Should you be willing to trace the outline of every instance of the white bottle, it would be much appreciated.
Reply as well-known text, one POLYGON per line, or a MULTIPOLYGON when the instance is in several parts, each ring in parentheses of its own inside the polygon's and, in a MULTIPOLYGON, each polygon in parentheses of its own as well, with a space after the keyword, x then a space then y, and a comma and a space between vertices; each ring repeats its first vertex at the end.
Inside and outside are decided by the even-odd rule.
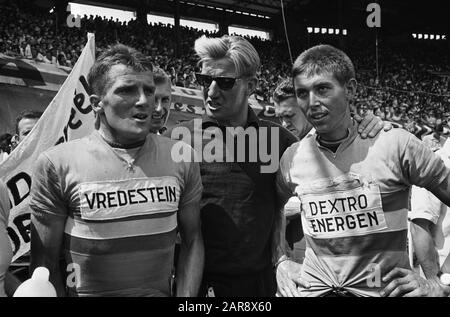
POLYGON ((13 296, 14 297, 57 297, 56 291, 54 287, 49 280, 49 270, 44 267, 37 267, 34 271, 31 278, 23 282, 17 289, 13 296))
POLYGON ((450 275, 449 273, 445 273, 441 275, 440 278, 441 283, 447 286, 450 286, 450 275))

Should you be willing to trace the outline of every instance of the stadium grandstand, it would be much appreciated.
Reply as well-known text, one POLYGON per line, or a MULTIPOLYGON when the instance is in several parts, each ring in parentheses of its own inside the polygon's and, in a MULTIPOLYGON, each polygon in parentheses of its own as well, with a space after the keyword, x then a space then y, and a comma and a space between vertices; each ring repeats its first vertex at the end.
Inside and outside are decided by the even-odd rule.
POLYGON ((369 28, 366 23, 368 1, 317 1, 269 0, 247 1, 220 0, 198 1, 169 0, 125 1, 119 0, 97 1, 4 1, 0 2, 0 54, 1 133, 10 132, 14 118, 23 108, 42 109, 48 104, 75 63, 85 44, 87 31, 95 33, 97 53, 116 42, 127 44, 149 55, 154 63, 168 72, 174 85, 188 88, 199 89, 193 74, 198 70, 192 42, 202 34, 217 35, 242 31, 260 36, 247 35, 260 54, 263 63, 259 75, 259 86, 253 98, 270 106, 273 90, 282 79, 289 76, 291 61, 303 49, 319 43, 328 43, 344 49, 356 64, 359 86, 355 105, 358 112, 370 111, 418 135, 430 133, 436 124, 443 123, 445 132, 449 131, 448 126, 450 94, 449 90, 450 62, 448 34, 449 28, 441 12, 431 5, 425 7, 410 1, 382 2, 381 28, 369 28), (96 15, 77 15, 75 8, 88 5, 96 15))

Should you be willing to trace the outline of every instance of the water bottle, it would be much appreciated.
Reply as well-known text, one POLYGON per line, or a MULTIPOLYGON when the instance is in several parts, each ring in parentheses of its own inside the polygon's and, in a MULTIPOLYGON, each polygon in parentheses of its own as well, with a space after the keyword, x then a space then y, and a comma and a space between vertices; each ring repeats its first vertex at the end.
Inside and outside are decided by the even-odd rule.
POLYGON ((31 278, 22 283, 17 289, 13 296, 14 297, 57 297, 56 291, 54 287, 49 280, 49 270, 44 267, 37 267, 34 271, 31 278))

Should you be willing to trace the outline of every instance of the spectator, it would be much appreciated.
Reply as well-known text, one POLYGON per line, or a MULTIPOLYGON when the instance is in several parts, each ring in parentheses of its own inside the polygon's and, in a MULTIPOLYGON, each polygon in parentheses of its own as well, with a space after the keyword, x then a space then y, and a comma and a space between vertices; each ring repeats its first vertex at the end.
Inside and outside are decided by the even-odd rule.
POLYGON ((155 97, 155 109, 151 116, 151 132, 160 134, 167 130, 165 126, 168 119, 170 113, 171 101, 171 83, 169 75, 160 68, 159 67, 155 67, 153 72, 154 76, 154 81, 156 86, 155 97))
MULTIPOLYGON (((446 206, 431 193, 422 188, 413 187, 411 204, 412 208, 410 215, 411 221, 411 229, 415 253, 424 273, 427 278, 436 278, 443 273, 450 273, 450 208, 446 206)), ((450 167, 450 139, 448 139, 442 149, 437 152, 442 158, 448 167, 450 167)))
POLYGON ((11 151, 12 147, 11 138, 12 140, 12 135, 8 133, 6 133, 1 135, 0 136, 0 163, 2 163, 9 155, 11 151))
POLYGON ((42 115, 42 112, 33 110, 24 110, 17 116, 16 121, 15 130, 16 134, 14 136, 12 141, 13 149, 19 145, 25 138, 29 134, 33 128, 37 123, 39 119, 42 115))
POLYGON ((442 136, 443 132, 443 125, 444 124, 440 123, 435 125, 434 130, 432 134, 423 136, 422 140, 423 140, 424 144, 429 147, 432 151, 436 151, 442 148, 443 145, 446 139, 442 136))
POLYGON ((282 126, 287 129, 292 133, 300 140, 312 129, 312 125, 307 120, 297 103, 293 85, 292 83, 292 79, 289 78, 281 82, 274 91, 273 98, 275 106, 276 115, 280 118, 282 126))

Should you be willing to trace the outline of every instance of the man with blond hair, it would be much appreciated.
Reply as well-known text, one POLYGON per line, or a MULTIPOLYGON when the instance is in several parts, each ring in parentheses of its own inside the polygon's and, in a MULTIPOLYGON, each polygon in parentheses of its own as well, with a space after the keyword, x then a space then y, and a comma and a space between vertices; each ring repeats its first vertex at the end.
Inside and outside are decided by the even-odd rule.
MULTIPOLYGON (((199 136, 202 149, 196 151, 204 153, 200 165, 203 187, 201 206, 202 231, 205 245, 205 267, 200 296, 242 297, 255 296, 275 296, 276 284, 273 266, 275 260, 272 255, 272 233, 277 213, 275 177, 279 159, 286 148, 296 140, 295 136, 278 124, 258 118, 249 105, 248 99, 257 87, 257 72, 260 66, 260 58, 254 47, 243 37, 226 35, 219 38, 210 38, 203 36, 196 40, 194 48, 200 60, 201 72, 196 74, 196 80, 202 86, 206 112, 202 119, 201 124, 197 125, 195 120, 183 123, 167 133, 173 138, 184 140, 194 146, 199 136), (270 161, 261 153, 262 149, 270 149, 270 161), (212 139, 216 143, 215 151, 207 153, 212 139)), ((382 125, 376 125, 375 130, 380 130, 382 125)))

